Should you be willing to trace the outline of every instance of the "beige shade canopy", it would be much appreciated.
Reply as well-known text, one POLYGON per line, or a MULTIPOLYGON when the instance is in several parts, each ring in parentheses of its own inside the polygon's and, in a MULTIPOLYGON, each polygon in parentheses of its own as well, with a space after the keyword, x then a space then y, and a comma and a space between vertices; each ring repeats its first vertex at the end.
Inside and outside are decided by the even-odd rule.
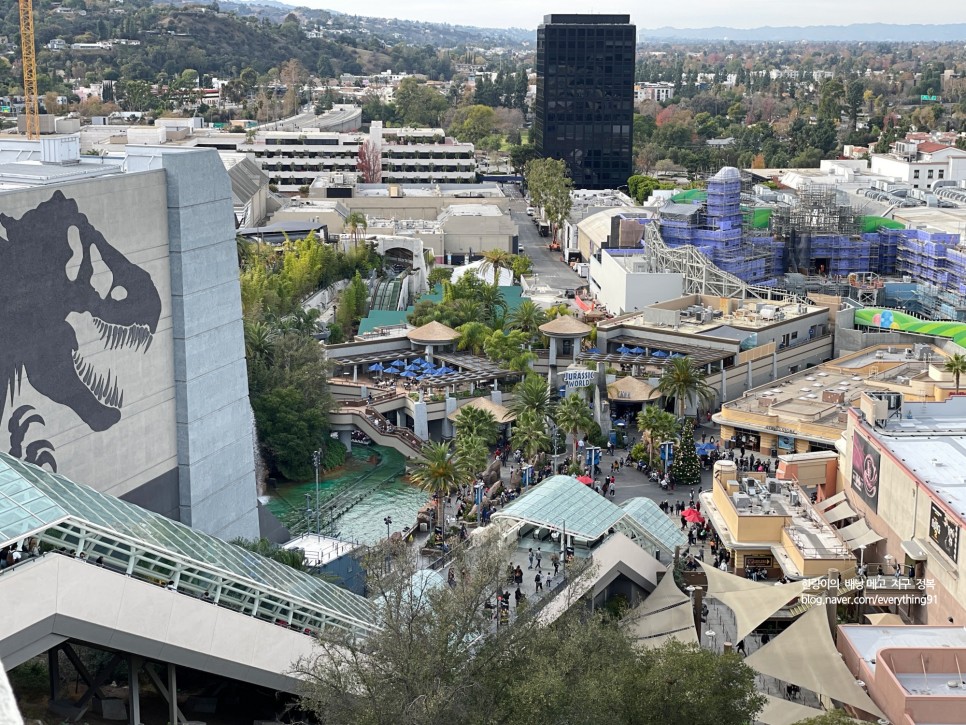
POLYGON ((869 613, 864 616, 872 625, 879 626, 901 626, 905 624, 899 615, 890 613, 869 613))
POLYGON ((459 338, 459 333, 455 330, 437 321, 432 321, 420 327, 411 330, 407 332, 408 339, 419 344, 442 344, 452 342, 459 338))
POLYGON ((516 420, 516 415, 506 407, 487 398, 479 397, 472 400, 448 414, 447 417, 450 421, 455 421, 459 414, 460 410, 469 407, 478 408, 486 411, 490 413, 498 424, 504 424, 516 420))
POLYGON ((833 642, 824 606, 814 606, 782 633, 746 658, 745 663, 758 672, 813 691, 833 699, 853 706, 876 717, 886 718, 859 684, 842 659, 833 642))
POLYGON ((661 613, 630 624, 626 630, 637 646, 649 649, 655 649, 672 639, 687 644, 691 643, 699 644, 689 606, 680 606, 666 611, 675 613, 672 618, 661 613), (653 623, 648 621, 656 618, 661 618, 653 623), (649 632, 648 627, 654 630, 649 632))
POLYGON ((670 607, 689 602, 690 598, 677 587, 672 572, 668 572, 662 578, 655 589, 635 611, 636 615, 642 617, 670 607))
POLYGON ((801 721, 824 714, 824 710, 807 706, 796 702, 764 694, 766 701, 764 708, 755 720, 763 725, 793 725, 801 721))
POLYGON ((846 500, 846 492, 841 491, 828 498, 814 504, 813 507, 820 512, 824 511, 841 502, 846 500))
POLYGON ((539 330, 546 335, 551 336, 582 336, 588 334, 592 327, 570 315, 561 315, 540 326, 539 330))
POLYGON ((865 533, 858 537, 853 539, 848 542, 849 549, 853 551, 864 546, 869 546, 883 539, 883 537, 870 529, 865 533))
POLYGON ((853 523, 838 530, 838 534, 848 543, 857 538, 864 535, 870 531, 868 525, 861 519, 853 523))
POLYGON ((850 517, 854 517, 858 515, 847 502, 844 501, 825 511, 823 515, 827 522, 832 523, 836 523, 850 517))
POLYGON ((614 383, 608 386, 608 399, 631 403, 638 402, 647 402, 661 397, 661 393, 657 388, 631 376, 626 376, 617 379, 614 383))
POLYGON ((766 620, 787 604, 798 597, 813 584, 811 580, 803 580, 786 584, 762 583, 749 580, 719 570, 702 563, 708 579, 709 595, 720 601, 733 611, 736 621, 736 641, 742 640, 766 620))

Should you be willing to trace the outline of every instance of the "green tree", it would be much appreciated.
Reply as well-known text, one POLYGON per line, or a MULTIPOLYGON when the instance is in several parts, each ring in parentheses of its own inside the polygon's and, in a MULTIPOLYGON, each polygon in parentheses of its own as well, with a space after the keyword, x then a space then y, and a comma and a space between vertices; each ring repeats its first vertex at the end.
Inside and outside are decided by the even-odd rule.
POLYGON ((512 256, 511 268, 514 276, 514 280, 518 285, 522 277, 532 274, 533 268, 533 263, 531 257, 521 254, 512 256))
POLYGON ((407 126, 426 127, 436 127, 441 125, 441 118, 447 109, 449 105, 445 97, 432 87, 422 84, 414 77, 410 76, 402 80, 394 95, 394 99, 398 117, 401 122, 407 126))
POLYGON ((682 427, 679 446, 676 444, 670 472, 672 478, 677 485, 696 485, 701 483, 701 469, 700 460, 697 455, 694 440, 694 429, 692 421, 688 417, 682 427))
POLYGON ((449 281, 451 279, 453 272, 453 268, 437 267, 428 272, 428 284, 431 290, 438 284, 449 281))
POLYGON ((960 379, 962 374, 966 372, 966 355, 958 353, 952 353, 946 360, 942 370, 953 374, 955 383, 955 391, 958 396, 960 389, 960 379))
POLYGON ((287 549, 265 538, 253 539, 236 538, 230 541, 229 543, 278 562, 296 570, 305 571, 305 552, 301 549, 287 549))
POLYGON ((447 495, 464 480, 465 474, 458 457, 448 443, 428 441, 422 448, 423 459, 416 463, 410 478, 414 485, 437 498, 436 522, 439 527, 445 524, 445 500, 447 495))
POLYGON ((675 407, 678 417, 684 417, 686 405, 691 402, 701 403, 709 405, 714 401, 716 395, 715 390, 706 383, 706 374, 694 365, 689 357, 671 358, 659 381, 658 388, 664 396, 675 399, 675 407))
POLYGON ((546 322, 546 316, 542 309, 535 303, 531 300, 523 300, 520 305, 507 316, 506 325, 512 329, 519 330, 527 334, 531 341, 535 339, 539 334, 539 327, 546 322))
POLYGON ((567 396, 557 404, 552 416, 558 427, 570 435, 573 443, 572 454, 572 461, 577 462, 578 439, 580 434, 589 430, 594 421, 589 408, 587 404, 579 394, 572 394, 567 396))
POLYGON ((513 388, 514 397, 509 408, 518 418, 529 411, 545 419, 551 412, 552 404, 549 386, 545 377, 534 373, 528 375, 513 388))
POLYGON ((840 118, 842 103, 845 93, 845 89, 841 81, 836 78, 830 78, 823 81, 819 88, 819 94, 820 98, 818 108, 818 118, 821 120, 828 120, 838 123, 840 118))
POLYGON ((536 355, 527 349, 527 338, 526 334, 518 330, 505 331, 498 328, 489 336, 484 344, 484 352, 492 360, 506 366, 510 370, 518 372, 524 372, 530 369, 530 364, 536 359, 536 355))
POLYGON ((532 410, 524 410, 516 419, 513 425, 511 436, 511 444, 522 452, 526 460, 534 462, 539 454, 549 450, 551 445, 546 418, 532 410))
POLYGON ((307 479, 312 473, 311 451, 326 447, 328 440, 328 425, 325 410, 315 407, 300 390, 292 386, 274 388, 253 398, 252 403, 262 450, 269 468, 287 480, 307 479))
POLYGON ((496 441, 499 434, 498 424, 492 413, 487 410, 472 405, 464 405, 459 409, 454 421, 457 438, 465 436, 478 438, 488 445, 496 441))
POLYGON ((665 441, 673 439, 678 429, 677 421, 674 415, 662 410, 657 405, 645 405, 637 415, 636 419, 638 430, 647 441, 648 459, 649 465, 653 465, 655 446, 665 441))
POLYGON ((512 255, 504 250, 500 249, 491 249, 483 252, 483 258, 479 268, 480 274, 484 274, 488 271, 491 271, 493 275, 493 286, 500 287, 500 279, 502 271, 512 269, 512 255))
POLYGON ((509 154, 510 164, 515 174, 519 176, 524 176, 526 164, 530 161, 539 158, 539 153, 533 145, 527 144, 525 145, 515 145, 510 147, 509 154))
POLYGON ((572 206, 571 190, 572 184, 567 166, 563 160, 549 159, 533 159, 525 165, 525 179, 533 203, 542 209, 545 217, 551 226, 552 238, 556 241, 557 229, 569 216, 572 206))
POLYGON ((476 144, 493 133, 497 122, 496 114, 493 108, 483 105, 463 106, 457 110, 449 132, 459 140, 476 144))
POLYGON ((492 333, 492 329, 482 322, 473 321, 462 324, 455 328, 461 334, 457 341, 457 350, 467 350, 477 355, 483 352, 485 343, 487 339, 492 333))
POLYGON ((486 443, 476 435, 460 435, 456 438, 455 445, 456 455, 461 468, 467 479, 474 479, 484 471, 489 461, 489 449, 486 443))
POLYGON ((361 212, 356 211, 348 214, 345 220, 345 227, 349 232, 354 244, 358 243, 360 232, 364 235, 367 228, 367 220, 365 215, 361 212))
POLYGON ((852 132, 857 129, 858 116, 864 104, 866 90, 862 79, 852 79, 848 81, 845 90, 845 105, 852 132))

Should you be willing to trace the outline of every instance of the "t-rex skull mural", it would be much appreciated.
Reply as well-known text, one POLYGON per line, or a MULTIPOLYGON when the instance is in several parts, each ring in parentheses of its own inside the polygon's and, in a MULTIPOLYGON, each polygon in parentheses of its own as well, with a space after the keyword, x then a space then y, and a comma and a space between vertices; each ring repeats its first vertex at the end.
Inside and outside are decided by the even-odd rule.
MULTIPOLYGON (((6 301, 0 319, 0 385, 0 416, 22 386, 24 373, 37 393, 74 411, 92 431, 105 431, 120 421, 124 398, 115 370, 98 362, 98 369, 81 355, 73 320, 89 316, 106 349, 132 348, 147 352, 161 315, 161 298, 149 274, 117 251, 60 190, 51 197, 17 219, 0 213, 0 292, 6 301)), ((27 426, 39 418, 20 408, 10 422, 11 449, 19 451, 27 426)))

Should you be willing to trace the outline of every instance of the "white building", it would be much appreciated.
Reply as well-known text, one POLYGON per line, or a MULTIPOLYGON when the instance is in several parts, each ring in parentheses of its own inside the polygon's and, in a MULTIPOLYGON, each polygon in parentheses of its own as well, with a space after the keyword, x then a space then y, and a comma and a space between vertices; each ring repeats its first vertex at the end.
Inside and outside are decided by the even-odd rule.
POLYGON ((599 255, 591 257, 589 271, 589 290, 597 302, 613 315, 620 315, 642 309, 647 306, 680 297, 683 293, 683 275, 679 273, 652 272, 647 257, 636 250, 602 249, 599 255))
POLYGON ((934 189, 935 182, 944 180, 955 181, 966 180, 966 152, 951 146, 930 141, 923 142, 904 140, 895 143, 891 154, 871 154, 871 171, 875 174, 882 174, 910 184, 913 188, 934 189))
POLYGON ((669 82, 658 82, 654 83, 636 83, 634 87, 635 97, 635 102, 638 103, 647 100, 653 100, 659 102, 663 102, 670 99, 674 94, 674 84, 669 82))
POLYGON ((381 151, 383 183, 435 184, 472 183, 476 181, 476 163, 473 144, 457 142, 447 137, 441 128, 403 128, 383 129, 381 122, 372 122, 370 134, 320 131, 314 128, 305 128, 293 131, 279 131, 262 128, 251 139, 243 134, 221 134, 197 140, 197 146, 211 146, 223 150, 253 153, 256 162, 281 192, 297 192, 302 186, 310 186, 325 173, 358 172, 359 148, 371 138, 381 151))

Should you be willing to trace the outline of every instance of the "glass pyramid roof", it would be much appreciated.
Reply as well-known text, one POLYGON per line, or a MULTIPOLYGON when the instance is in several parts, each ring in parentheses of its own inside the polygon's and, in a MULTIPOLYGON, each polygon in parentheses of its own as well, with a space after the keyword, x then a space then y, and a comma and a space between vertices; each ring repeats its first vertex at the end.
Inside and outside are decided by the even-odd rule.
POLYGON ((362 627, 372 626, 374 610, 370 601, 335 585, 204 533, 145 509, 0 453, 0 545, 5 545, 65 521, 77 521, 102 531, 105 538, 110 538, 112 533, 121 539, 136 541, 161 552, 190 567, 246 581, 254 588, 289 597, 329 611, 333 616, 351 621, 362 627))
POLYGON ((638 523, 647 536, 659 544, 661 549, 673 553, 676 546, 686 546, 687 538, 675 524, 673 520, 666 515, 654 501, 645 497, 635 497, 622 503, 621 508, 638 523))
POLYGON ((571 476, 555 475, 545 480, 524 495, 511 502, 501 510, 494 514, 494 518, 512 518, 566 532, 580 538, 593 541, 607 533, 624 515, 624 510, 571 476))

